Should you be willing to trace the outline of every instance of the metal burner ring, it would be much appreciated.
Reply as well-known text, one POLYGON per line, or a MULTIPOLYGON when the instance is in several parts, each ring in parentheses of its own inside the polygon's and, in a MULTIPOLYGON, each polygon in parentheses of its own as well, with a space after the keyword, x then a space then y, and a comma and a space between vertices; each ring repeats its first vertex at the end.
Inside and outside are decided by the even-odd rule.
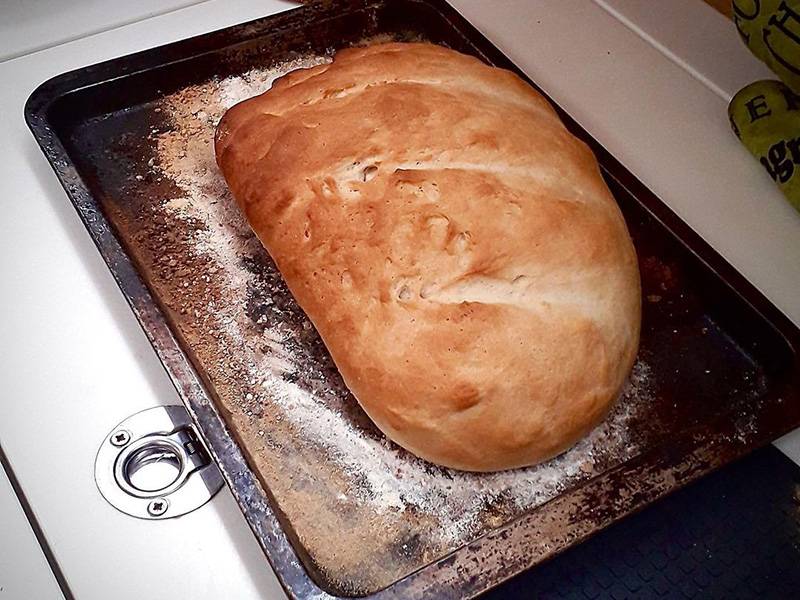
POLYGON ((98 451, 95 463, 95 478, 99 491, 110 504, 122 512, 141 519, 164 519, 183 515, 202 506, 222 487, 223 480, 217 467, 210 459, 184 406, 160 406, 136 413, 115 427, 105 438, 98 451))

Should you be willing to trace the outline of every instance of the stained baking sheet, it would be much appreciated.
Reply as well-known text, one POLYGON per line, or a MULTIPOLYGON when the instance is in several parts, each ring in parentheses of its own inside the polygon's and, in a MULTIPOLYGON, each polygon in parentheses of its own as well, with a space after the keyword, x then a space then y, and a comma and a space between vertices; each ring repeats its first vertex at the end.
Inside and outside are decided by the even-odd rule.
POLYGON ((368 595, 405 598, 435 592, 444 597, 469 597, 552 555, 646 503, 798 425, 796 329, 569 118, 561 113, 571 130, 594 148, 635 240, 642 275, 644 312, 641 351, 621 398, 607 419, 569 452, 538 467, 493 474, 468 474, 432 466, 390 443, 375 428, 346 389, 313 327, 296 305, 270 259, 240 216, 213 161, 213 128, 228 106, 267 89, 274 78, 292 69, 325 62, 338 47, 388 40, 430 41, 476 55, 489 63, 514 69, 508 60, 442 1, 318 2, 288 13, 64 75, 39 88, 26 107, 29 123, 180 391, 274 568, 291 596, 368 595))

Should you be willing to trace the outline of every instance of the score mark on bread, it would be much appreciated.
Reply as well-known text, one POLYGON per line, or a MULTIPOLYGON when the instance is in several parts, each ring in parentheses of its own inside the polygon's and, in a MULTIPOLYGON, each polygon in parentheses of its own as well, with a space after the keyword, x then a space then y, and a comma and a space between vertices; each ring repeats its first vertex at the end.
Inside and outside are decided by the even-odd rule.
POLYGON ((247 220, 277 264, 293 295, 316 327, 350 390, 376 425, 392 440, 426 460, 458 469, 488 471, 535 464, 565 451, 601 420, 616 397, 635 359, 640 327, 640 286, 635 253, 620 211, 602 179, 593 153, 567 131, 546 100, 516 75, 435 45, 393 43, 342 50, 327 64, 292 72, 275 82, 271 90, 231 108, 216 129, 217 162, 247 220))

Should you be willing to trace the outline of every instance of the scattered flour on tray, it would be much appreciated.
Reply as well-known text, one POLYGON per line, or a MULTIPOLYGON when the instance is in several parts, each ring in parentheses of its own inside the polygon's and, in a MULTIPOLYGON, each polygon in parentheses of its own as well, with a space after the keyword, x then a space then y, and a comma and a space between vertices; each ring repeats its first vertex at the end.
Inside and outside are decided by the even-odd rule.
POLYGON ((168 117, 174 121, 175 129, 155 135, 160 161, 155 168, 174 181, 182 195, 165 200, 161 208, 170 218, 197 224, 189 251, 209 258, 209 274, 221 282, 228 295, 226 301, 209 304, 205 318, 214 320, 220 334, 216 337, 244 366, 243 375, 252 389, 240 403, 247 415, 260 415, 259 405, 269 403, 307 443, 323 449, 349 484, 338 500, 358 503, 378 515, 414 511, 432 520, 437 526, 429 533, 445 548, 468 542, 474 536, 552 498, 567 489, 625 461, 637 452, 637 444, 630 434, 630 424, 647 409, 651 392, 648 364, 638 361, 618 403, 604 421, 567 453, 537 467, 490 474, 470 474, 436 467, 409 454, 380 436, 366 434, 363 427, 352 420, 354 401, 341 386, 326 379, 325 364, 304 355, 310 325, 296 306, 275 270, 266 274, 248 267, 246 257, 264 253, 239 211, 214 163, 213 130, 224 112, 235 103, 267 90, 275 78, 295 68, 312 66, 327 61, 324 57, 300 58, 273 69, 253 71, 184 90, 165 98, 163 105, 168 117), (260 299, 262 314, 256 321, 247 313, 254 296, 260 299))
POLYGON ((426 513, 437 515, 444 539, 455 540, 473 532, 481 514, 491 504, 501 498, 512 504, 516 512, 521 512, 547 501, 577 482, 602 472, 599 465, 614 459, 621 463, 637 451, 628 434, 629 422, 642 401, 648 398, 648 366, 640 361, 635 366, 622 394, 621 400, 612 410, 610 416, 568 452, 536 467, 488 474, 467 473, 430 466, 421 460, 406 454, 403 460, 398 460, 398 448, 387 441, 368 439, 338 413, 312 395, 296 388, 292 389, 276 379, 269 379, 271 396, 286 409, 286 417, 296 422, 299 429, 322 444, 346 472, 365 478, 366 485, 357 489, 363 494, 359 500, 375 511, 406 510, 410 505, 426 513))

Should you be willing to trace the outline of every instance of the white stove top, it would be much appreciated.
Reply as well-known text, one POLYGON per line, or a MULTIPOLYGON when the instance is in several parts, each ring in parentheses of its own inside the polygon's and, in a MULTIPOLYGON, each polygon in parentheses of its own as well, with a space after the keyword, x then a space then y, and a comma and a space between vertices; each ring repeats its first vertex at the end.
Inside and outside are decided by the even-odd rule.
MULTIPOLYGON (((291 8, 292 4, 275 0, 210 0, 194 3, 176 0, 166 3, 63 0, 51 11, 4 4, 0 43, 0 61, 0 138, 5 146, 0 168, 0 305, 0 443, 69 591, 77 600, 160 598, 284 598, 274 575, 226 488, 202 508, 177 520, 142 522, 118 512, 103 500, 93 482, 95 451, 110 428, 134 412, 179 400, 147 340, 24 123, 22 109, 28 96, 42 81, 65 71, 291 8), (65 21, 62 14, 86 15, 65 21), (163 14, 134 23, 156 11, 163 14)), ((450 1, 591 133, 772 300, 800 325, 800 218, 729 130, 725 110, 728 98, 746 82, 771 76, 740 44, 731 23, 697 0, 654 3, 643 0, 508 0, 499 4, 474 0, 450 1)), ((6 479, 0 478, 0 600, 60 597, 6 479)), ((785 437, 780 446, 791 455, 800 456, 800 434, 785 437)))

